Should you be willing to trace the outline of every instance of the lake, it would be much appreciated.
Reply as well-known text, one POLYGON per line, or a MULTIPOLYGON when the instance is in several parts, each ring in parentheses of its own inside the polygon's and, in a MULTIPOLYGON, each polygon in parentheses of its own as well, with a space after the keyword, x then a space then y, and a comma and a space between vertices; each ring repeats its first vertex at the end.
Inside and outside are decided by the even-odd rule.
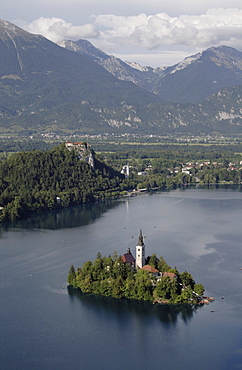
POLYGON ((198 188, 142 195, 72 208, 50 213, 38 215, 0 227, 0 317, 1 322, 0 341, 0 369, 149 369, 153 368, 176 369, 235 369, 242 368, 242 227, 242 192, 239 188, 223 189, 202 189, 198 188), (86 261, 95 259, 98 251, 107 256, 115 250, 120 254, 126 253, 129 246, 134 255, 140 228, 145 236, 146 255, 156 254, 164 257, 168 264, 182 272, 186 270, 191 273, 197 283, 203 283, 206 289, 205 294, 214 297, 214 303, 193 309, 188 306, 163 306, 142 302, 125 301, 83 294, 76 289, 67 287, 66 280, 71 263, 77 268, 86 261))

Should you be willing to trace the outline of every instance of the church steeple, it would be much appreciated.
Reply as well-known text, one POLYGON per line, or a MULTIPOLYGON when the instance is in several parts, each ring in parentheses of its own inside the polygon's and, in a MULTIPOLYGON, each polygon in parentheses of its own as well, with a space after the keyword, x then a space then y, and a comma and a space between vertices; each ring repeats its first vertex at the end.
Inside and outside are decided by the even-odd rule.
POLYGON ((142 230, 140 230, 140 234, 138 239, 138 243, 136 247, 136 268, 142 268, 145 264, 145 247, 143 239, 142 230))
POLYGON ((140 234, 138 240, 138 245, 140 246, 144 246, 143 238, 142 231, 140 228, 140 234))

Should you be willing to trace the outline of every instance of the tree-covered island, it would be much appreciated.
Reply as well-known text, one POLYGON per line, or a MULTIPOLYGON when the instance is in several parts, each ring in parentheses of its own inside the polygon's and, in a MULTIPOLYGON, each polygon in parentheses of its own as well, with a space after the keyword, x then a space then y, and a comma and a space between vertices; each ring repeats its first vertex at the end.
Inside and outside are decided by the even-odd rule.
POLYGON ((112 256, 105 257, 98 253, 94 262, 88 261, 84 263, 82 267, 75 270, 73 264, 70 268, 67 281, 73 287, 80 288, 83 293, 91 293, 120 299, 124 298, 140 300, 151 301, 158 303, 169 303, 178 304, 183 303, 198 304, 204 302, 203 295, 205 287, 201 284, 196 284, 191 274, 186 271, 181 273, 175 268, 172 269, 166 262, 163 257, 157 258, 155 253, 145 259, 145 246, 141 230, 136 248, 136 259, 132 254, 130 249, 120 257, 115 251, 112 256))

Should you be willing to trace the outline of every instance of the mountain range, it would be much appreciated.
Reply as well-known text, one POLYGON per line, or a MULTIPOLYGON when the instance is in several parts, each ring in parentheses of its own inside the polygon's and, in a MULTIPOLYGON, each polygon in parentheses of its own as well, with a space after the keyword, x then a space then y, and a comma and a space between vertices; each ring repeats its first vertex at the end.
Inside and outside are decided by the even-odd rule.
POLYGON ((161 68, 143 67, 137 63, 128 63, 107 54, 96 48, 87 40, 69 41, 64 40, 57 44, 82 55, 85 55, 102 66, 116 77, 121 80, 131 81, 137 85, 158 95, 162 100, 179 103, 197 103, 205 99, 215 93, 224 88, 242 84, 242 52, 230 47, 222 46, 217 48, 213 47, 195 55, 189 57, 174 66, 161 68))
POLYGON ((173 66, 160 68, 144 67, 134 63, 127 63, 96 48, 88 40, 66 41, 55 44, 42 36, 31 34, 9 22, 0 19, 0 129, 2 133, 17 133, 21 135, 46 132, 69 133, 135 132, 144 134, 185 133, 242 133, 242 52, 228 46, 213 47, 188 58, 173 66))

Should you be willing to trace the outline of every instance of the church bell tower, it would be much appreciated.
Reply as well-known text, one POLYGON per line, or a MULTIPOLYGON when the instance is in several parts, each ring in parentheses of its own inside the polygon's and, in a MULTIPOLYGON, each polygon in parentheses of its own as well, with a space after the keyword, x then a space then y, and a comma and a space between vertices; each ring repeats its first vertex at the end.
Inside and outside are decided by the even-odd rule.
POLYGON ((138 240, 138 242, 136 248, 136 269, 138 268, 142 268, 145 264, 145 245, 143 239, 142 230, 140 230, 140 234, 138 240))

